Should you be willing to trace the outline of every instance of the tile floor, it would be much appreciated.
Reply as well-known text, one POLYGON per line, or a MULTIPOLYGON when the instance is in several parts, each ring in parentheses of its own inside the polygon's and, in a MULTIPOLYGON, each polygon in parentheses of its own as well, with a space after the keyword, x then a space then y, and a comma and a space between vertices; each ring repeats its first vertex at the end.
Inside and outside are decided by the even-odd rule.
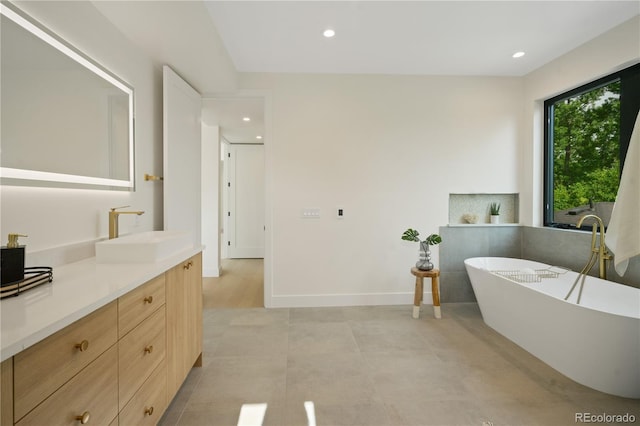
POLYGON ((162 426, 185 425, 236 425, 242 403, 269 403, 263 425, 289 426, 308 425, 303 402, 314 401, 317 426, 362 425, 372 426, 383 425, 544 425, 555 426, 576 424, 576 413, 607 414, 632 414, 640 425, 640 401, 610 396, 575 383, 549 367, 485 325, 476 304, 443 304, 443 319, 434 320, 431 306, 423 306, 421 318, 415 321, 411 316, 412 306, 272 309, 206 309, 204 313, 204 347, 203 366, 193 370, 161 421, 162 426))

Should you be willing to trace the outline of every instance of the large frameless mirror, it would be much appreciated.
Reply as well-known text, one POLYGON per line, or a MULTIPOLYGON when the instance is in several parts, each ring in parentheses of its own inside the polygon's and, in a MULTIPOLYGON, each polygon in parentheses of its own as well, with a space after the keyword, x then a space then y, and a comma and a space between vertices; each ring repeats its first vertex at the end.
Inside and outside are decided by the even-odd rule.
POLYGON ((134 190, 134 142, 133 89, 118 78, 88 58, 16 8, 0 2, 1 71, 0 94, 1 102, 0 173, 3 185, 46 186, 134 190))

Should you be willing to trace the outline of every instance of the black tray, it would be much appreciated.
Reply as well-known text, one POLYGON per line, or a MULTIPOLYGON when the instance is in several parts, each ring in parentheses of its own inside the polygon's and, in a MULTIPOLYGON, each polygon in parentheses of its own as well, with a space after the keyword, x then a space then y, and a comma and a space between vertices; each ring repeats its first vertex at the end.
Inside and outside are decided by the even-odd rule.
POLYGON ((21 293, 28 290, 43 284, 50 283, 53 281, 53 271, 51 267, 42 267, 24 267, 24 273, 25 277, 23 280, 5 284, 0 287, 0 299, 12 296, 16 296, 21 293))

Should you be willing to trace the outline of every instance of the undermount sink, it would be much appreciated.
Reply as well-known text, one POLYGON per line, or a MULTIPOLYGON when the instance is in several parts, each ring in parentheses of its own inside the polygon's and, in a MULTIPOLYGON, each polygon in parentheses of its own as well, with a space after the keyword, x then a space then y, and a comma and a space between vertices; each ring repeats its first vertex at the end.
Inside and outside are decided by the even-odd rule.
POLYGON ((189 248, 193 247, 193 242, 190 233, 185 231, 150 231, 132 234, 121 237, 98 242, 95 245, 97 263, 137 263, 156 262, 162 260, 189 248))

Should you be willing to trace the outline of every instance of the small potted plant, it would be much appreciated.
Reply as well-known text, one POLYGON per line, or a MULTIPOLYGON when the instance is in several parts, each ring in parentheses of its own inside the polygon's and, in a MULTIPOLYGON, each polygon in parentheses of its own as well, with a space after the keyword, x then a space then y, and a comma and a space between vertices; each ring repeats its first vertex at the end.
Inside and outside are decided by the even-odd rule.
POLYGON ((500 208, 501 207, 500 203, 499 203, 494 202, 490 204, 490 222, 493 224, 498 224, 499 222, 500 208))
POLYGON ((425 240, 420 240, 419 236, 419 232, 413 229, 409 228, 402 235, 402 240, 416 242, 420 243, 419 259, 415 266, 421 270, 432 270, 434 267, 430 260, 430 246, 439 244, 442 242, 442 238, 437 234, 431 234, 425 240))

